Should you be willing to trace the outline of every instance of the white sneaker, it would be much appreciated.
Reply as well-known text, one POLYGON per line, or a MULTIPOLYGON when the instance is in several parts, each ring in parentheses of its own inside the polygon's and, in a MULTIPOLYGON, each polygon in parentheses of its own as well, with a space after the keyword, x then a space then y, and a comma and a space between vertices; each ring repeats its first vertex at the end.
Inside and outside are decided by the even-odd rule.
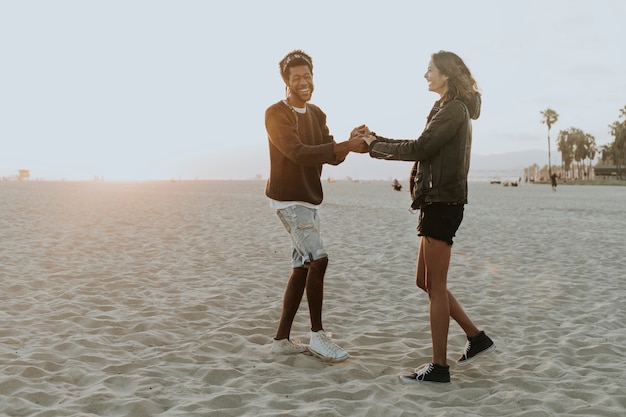
POLYGON ((330 362, 340 362, 349 358, 349 354, 335 343, 330 340, 323 330, 316 332, 311 332, 311 337, 309 347, 310 352, 321 359, 330 362))
POLYGON ((295 340, 295 343, 288 339, 277 340, 274 338, 271 349, 271 353, 276 354, 294 354, 303 353, 308 351, 308 345, 302 344, 297 340, 295 340))

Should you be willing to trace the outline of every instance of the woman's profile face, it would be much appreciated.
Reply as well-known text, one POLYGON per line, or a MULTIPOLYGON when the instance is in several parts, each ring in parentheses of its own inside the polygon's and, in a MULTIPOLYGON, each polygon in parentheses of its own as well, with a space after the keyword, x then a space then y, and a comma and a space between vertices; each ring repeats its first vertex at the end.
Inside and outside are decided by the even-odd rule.
POLYGON ((441 73, 432 60, 430 60, 427 70, 423 77, 427 80, 428 86, 428 90, 437 93, 442 97, 443 97, 447 90, 447 83, 448 77, 442 74, 441 73))

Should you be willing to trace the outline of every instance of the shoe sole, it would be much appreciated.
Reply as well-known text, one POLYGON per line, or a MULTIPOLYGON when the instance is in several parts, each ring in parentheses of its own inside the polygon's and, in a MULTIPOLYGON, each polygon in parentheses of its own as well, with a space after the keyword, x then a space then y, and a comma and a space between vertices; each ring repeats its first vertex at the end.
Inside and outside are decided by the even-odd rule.
POLYGON ((462 366, 466 366, 470 364, 476 359, 481 357, 496 350, 496 346, 495 343, 488 348, 480 352, 471 358, 468 359, 464 361, 457 361, 457 365, 462 366))
POLYGON ((302 354, 306 354, 309 352, 307 348, 306 350, 301 351, 297 351, 279 352, 271 351, 272 354, 277 355, 293 355, 302 354))
POLYGON ((450 381, 427 381, 419 380, 405 376, 400 376, 399 378, 401 383, 406 385, 427 384, 450 384, 450 381))
POLYGON ((290 355, 301 354, 305 354, 309 352, 308 345, 299 345, 303 347, 301 351, 276 351, 273 349, 270 350, 271 353, 275 355, 290 355))
POLYGON ((345 357, 335 358, 325 356, 309 348, 309 350, 308 350, 311 354, 324 362, 331 363, 337 363, 342 362, 346 360, 351 356, 348 353, 345 357))

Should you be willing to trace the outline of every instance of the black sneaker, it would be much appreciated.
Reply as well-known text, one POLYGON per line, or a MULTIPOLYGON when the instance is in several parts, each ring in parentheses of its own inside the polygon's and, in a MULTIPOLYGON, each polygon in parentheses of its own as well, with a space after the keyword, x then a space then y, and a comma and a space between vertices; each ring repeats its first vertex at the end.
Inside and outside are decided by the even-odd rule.
POLYGON ((402 383, 408 384, 412 384, 420 382, 439 383, 450 383, 449 365, 441 365, 432 363, 428 363, 417 369, 411 374, 401 376, 400 379, 402 383))
POLYGON ((457 360, 457 364, 463 366, 470 364, 473 360, 482 355, 494 351, 496 348, 495 343, 482 331, 476 335, 470 338, 468 335, 463 355, 457 360))

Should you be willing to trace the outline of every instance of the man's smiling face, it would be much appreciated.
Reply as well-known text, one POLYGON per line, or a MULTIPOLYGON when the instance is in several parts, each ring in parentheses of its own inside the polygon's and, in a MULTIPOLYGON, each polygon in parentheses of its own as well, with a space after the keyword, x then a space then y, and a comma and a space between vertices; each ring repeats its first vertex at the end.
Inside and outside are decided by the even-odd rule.
POLYGON ((302 108, 311 98, 314 90, 313 77, 308 65, 299 65, 288 68, 289 77, 286 83, 289 90, 289 103, 293 106, 302 108))

